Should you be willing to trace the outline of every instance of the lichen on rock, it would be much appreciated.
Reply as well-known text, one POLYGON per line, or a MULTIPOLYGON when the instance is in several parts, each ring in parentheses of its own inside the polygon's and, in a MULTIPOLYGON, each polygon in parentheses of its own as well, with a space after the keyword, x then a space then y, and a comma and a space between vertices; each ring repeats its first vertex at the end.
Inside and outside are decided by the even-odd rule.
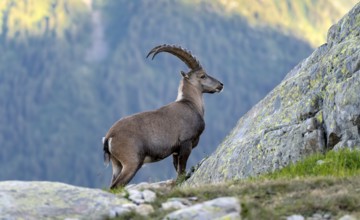
POLYGON ((244 178, 276 170, 316 152, 320 152, 347 147, 353 148, 360 145, 360 6, 360 2, 336 24, 331 27, 328 33, 327 43, 321 46, 292 70, 287 75, 280 84, 238 121, 236 126, 209 158, 205 160, 195 173, 183 185, 194 185, 206 183, 213 183, 244 178))
POLYGON ((93 189, 74 186, 62 183, 52 182, 42 182, 34 181, 30 182, 16 181, 4 181, 0 183, 0 219, 56 219, 75 218, 102 219, 114 213, 125 212, 132 211, 125 206, 132 203, 130 201, 99 189, 93 189))

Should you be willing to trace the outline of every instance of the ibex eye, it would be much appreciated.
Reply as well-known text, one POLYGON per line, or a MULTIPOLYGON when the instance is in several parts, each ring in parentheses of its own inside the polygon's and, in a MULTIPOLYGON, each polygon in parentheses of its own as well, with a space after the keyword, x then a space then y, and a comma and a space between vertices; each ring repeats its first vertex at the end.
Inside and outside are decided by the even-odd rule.
POLYGON ((206 75, 203 75, 199 78, 204 79, 206 78, 206 75))

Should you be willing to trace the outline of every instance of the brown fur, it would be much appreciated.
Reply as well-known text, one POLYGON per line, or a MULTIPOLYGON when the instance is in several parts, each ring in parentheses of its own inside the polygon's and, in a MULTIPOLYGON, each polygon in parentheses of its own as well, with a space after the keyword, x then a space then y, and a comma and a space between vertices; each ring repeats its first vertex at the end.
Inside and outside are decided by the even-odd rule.
POLYGON ((201 134, 205 128, 204 115, 204 104, 202 96, 203 93, 212 93, 221 91, 223 87, 222 83, 206 74, 204 70, 200 69, 198 70, 191 70, 188 74, 182 73, 183 77, 180 83, 177 100, 156 110, 140 113, 123 118, 118 121, 113 125, 105 136, 104 147, 104 156, 112 162, 113 174, 110 188, 114 188, 126 185, 133 177, 145 162, 155 162, 163 159, 173 154, 174 166, 179 176, 185 172, 187 160, 192 150, 198 143, 201 134))

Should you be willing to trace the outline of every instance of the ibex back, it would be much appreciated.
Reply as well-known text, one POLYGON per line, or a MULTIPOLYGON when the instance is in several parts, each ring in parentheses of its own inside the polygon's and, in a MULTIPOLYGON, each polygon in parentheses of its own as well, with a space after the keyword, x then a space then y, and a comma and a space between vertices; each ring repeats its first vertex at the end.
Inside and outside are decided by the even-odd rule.
POLYGON ((167 45, 161 45, 152 49, 147 56, 153 55, 153 59, 159 52, 167 52, 174 55, 183 61, 191 70, 187 73, 181 72, 182 78, 178 90, 177 100, 156 110, 140 113, 123 118, 116 122, 109 130, 104 139, 104 159, 107 164, 111 160, 113 173, 110 188, 114 188, 125 185, 129 182, 144 163, 155 162, 163 159, 173 154, 173 163, 179 179, 179 176, 185 173, 186 165, 189 156, 193 148, 197 146, 200 136, 205 128, 204 115, 204 104, 202 94, 219 92, 224 88, 221 82, 207 74, 198 61, 190 52, 180 47, 167 45))

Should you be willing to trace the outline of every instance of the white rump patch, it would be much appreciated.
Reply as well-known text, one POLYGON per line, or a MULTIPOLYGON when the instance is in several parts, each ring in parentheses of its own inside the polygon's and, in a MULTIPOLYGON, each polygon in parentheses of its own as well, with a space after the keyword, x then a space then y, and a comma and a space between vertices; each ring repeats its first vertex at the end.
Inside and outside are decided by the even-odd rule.
POLYGON ((112 138, 109 138, 108 141, 108 145, 109 151, 111 154, 111 146, 112 138))

